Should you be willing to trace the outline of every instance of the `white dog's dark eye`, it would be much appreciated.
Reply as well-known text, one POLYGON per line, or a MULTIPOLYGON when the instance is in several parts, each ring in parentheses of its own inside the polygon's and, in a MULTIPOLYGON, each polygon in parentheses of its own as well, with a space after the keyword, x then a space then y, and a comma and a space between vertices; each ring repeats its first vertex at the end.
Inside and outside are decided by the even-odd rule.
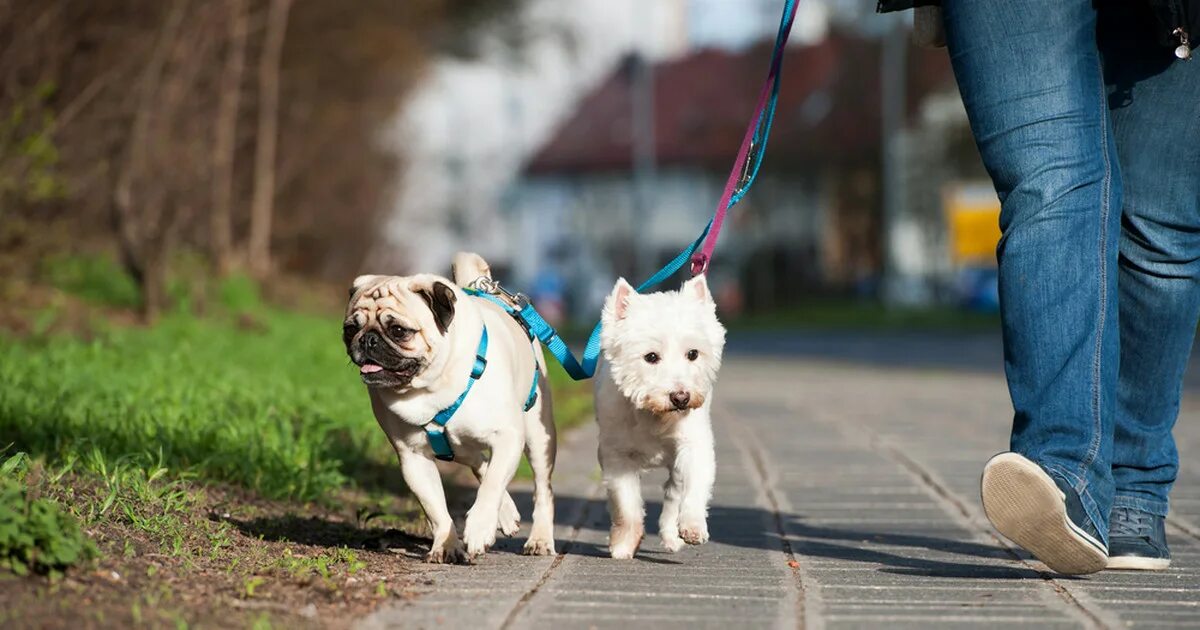
POLYGON ((343 335, 346 340, 348 340, 354 336, 357 333, 358 329, 357 325, 352 323, 346 323, 343 328, 343 335))
POLYGON ((648 363, 652 364, 656 364, 661 360, 658 354, 654 352, 651 352, 644 355, 644 360, 648 363))
POLYGON ((389 333, 396 339, 401 342, 409 340, 413 335, 413 331, 404 328, 400 326, 391 326, 389 329, 389 333))
POLYGON ((686 356, 689 361, 694 361, 698 359, 699 355, 699 351, 695 349, 692 349, 687 352, 686 356))

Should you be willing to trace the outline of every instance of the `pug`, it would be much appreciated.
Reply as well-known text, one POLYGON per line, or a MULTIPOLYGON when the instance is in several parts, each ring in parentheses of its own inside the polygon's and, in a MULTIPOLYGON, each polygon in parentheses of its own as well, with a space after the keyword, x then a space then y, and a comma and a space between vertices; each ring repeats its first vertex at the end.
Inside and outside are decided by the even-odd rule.
POLYGON ((506 488, 516 472, 523 451, 530 461, 535 483, 533 523, 523 552, 530 555, 554 555, 552 475, 556 456, 556 435, 542 349, 505 310, 485 299, 469 295, 460 289, 481 275, 490 276, 486 262, 475 254, 460 254, 456 259, 456 282, 430 273, 407 276, 365 275, 354 279, 344 322, 344 344, 367 389, 375 416, 398 455, 403 477, 421 504, 434 536, 428 562, 463 563, 480 556, 494 544, 498 530, 509 537, 519 530, 520 514, 506 488), (454 461, 470 467, 480 483, 475 501, 468 512, 461 540, 448 510, 429 429, 439 429, 433 418, 459 401, 443 430, 454 461), (486 326, 486 357, 476 360, 486 326))

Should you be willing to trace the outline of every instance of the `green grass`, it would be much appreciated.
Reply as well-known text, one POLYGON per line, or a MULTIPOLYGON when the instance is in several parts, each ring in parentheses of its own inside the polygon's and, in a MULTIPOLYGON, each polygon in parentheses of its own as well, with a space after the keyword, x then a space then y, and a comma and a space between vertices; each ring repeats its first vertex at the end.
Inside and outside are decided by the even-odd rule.
POLYGON ((85 255, 65 255, 48 258, 40 264, 40 274, 50 285, 94 303, 115 307, 135 308, 140 304, 141 298, 140 288, 134 280, 128 275, 110 257, 85 255))
POLYGON ((559 430, 574 428, 590 420, 593 414, 592 381, 574 381, 548 351, 545 355, 555 414, 555 422, 559 430))
MULTIPOLYGON (((263 326, 247 330, 230 321, 173 315, 150 328, 114 328, 89 341, 64 337, 20 340, 0 339, 0 435, 12 448, 60 462, 84 456, 115 462, 246 487, 268 498, 321 499, 384 466, 394 466, 394 455, 375 421, 356 371, 350 368, 339 338, 337 319, 264 310, 263 326)), ((551 379, 562 425, 576 425, 590 414, 589 385, 570 381, 556 366, 551 379)))
MULTIPOLYGON (((0 461, 0 471, 7 476, 0 480, 1 492, 0 521, 11 522, 6 510, 11 511, 16 494, 8 491, 6 484, 18 485, 26 504, 26 530, 34 529, 42 534, 36 541, 34 552, 43 556, 38 562, 24 561, 26 568, 53 575, 72 565, 87 562, 97 556, 97 547, 81 533, 80 527, 93 528, 117 521, 157 542, 163 553, 181 555, 185 538, 195 535, 195 525, 183 522, 204 498, 187 487, 186 477, 170 479, 161 464, 133 462, 128 458, 109 459, 94 450, 81 455, 72 455, 49 467, 43 458, 30 458, 26 453, 18 452, 0 461), (57 559, 54 563, 45 561, 47 557, 57 559), (32 517, 40 510, 41 514, 39 518, 32 517)), ((23 572, 10 549, 10 563, 17 574, 23 572)), ((125 540, 124 554, 132 554, 131 541, 125 540)), ((211 528, 218 532, 224 524, 214 523, 211 528)))
POLYGON ((54 575, 75 564, 86 562, 96 556, 98 551, 94 543, 84 535, 77 520, 65 510, 61 504, 49 498, 32 496, 22 482, 25 460, 24 456, 14 456, 0 464, 0 553, 0 566, 6 567, 19 575, 25 575, 31 572, 54 575))
POLYGON ((244 486, 269 497, 316 499, 346 484, 357 463, 386 455, 387 450, 353 370, 348 369, 334 319, 273 312, 261 330, 243 330, 228 322, 175 315, 148 329, 130 328, 109 330, 92 341, 64 338, 0 342, 0 433, 19 450, 62 460, 93 451, 103 458, 158 462, 171 471, 244 486))

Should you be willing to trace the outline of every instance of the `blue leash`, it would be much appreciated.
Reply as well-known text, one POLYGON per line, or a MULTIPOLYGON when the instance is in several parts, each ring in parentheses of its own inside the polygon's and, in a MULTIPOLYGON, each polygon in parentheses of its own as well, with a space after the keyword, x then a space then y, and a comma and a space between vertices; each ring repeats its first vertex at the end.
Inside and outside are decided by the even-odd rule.
MULTIPOLYGON (((586 380, 594 375, 600 352, 600 336, 602 324, 598 322, 590 334, 584 350, 582 362, 578 361, 566 343, 552 326, 544 320, 525 296, 510 293, 491 280, 480 283, 487 289, 464 288, 465 293, 489 300, 502 308, 521 323, 528 333, 542 342, 573 380, 586 380), (515 308, 496 294, 504 293, 519 306, 515 308)), ((707 226, 697 239, 665 266, 636 288, 640 292, 659 284, 671 276, 684 266, 703 242, 708 233, 707 226)))
MULTIPOLYGON (((705 252, 693 267, 693 273, 704 273, 715 241, 706 245, 715 222, 723 218, 724 212, 738 203, 746 194, 758 176, 774 117, 780 85, 783 52, 794 17, 797 0, 786 0, 772 55, 770 97, 757 114, 752 138, 741 172, 740 182, 729 198, 728 204, 711 219, 696 240, 663 267, 636 288, 639 293, 658 285, 675 274, 703 248, 705 252)), ((577 359, 552 326, 544 320, 524 295, 511 293, 489 278, 480 278, 472 284, 482 288, 463 288, 468 294, 490 300, 505 310, 523 325, 531 336, 540 340, 574 380, 585 380, 594 376, 600 353, 600 336, 602 323, 597 323, 590 335, 584 348, 582 362, 577 359), (501 294, 515 305, 498 296, 501 294)), ((536 376, 533 390, 536 395, 536 376)))

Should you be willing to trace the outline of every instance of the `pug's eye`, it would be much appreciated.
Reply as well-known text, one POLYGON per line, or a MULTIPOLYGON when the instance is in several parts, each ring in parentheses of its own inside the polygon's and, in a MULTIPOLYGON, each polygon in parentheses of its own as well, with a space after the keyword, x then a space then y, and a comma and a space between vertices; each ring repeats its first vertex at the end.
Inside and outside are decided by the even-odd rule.
POLYGON ((696 361, 699 356, 699 351, 695 349, 690 349, 686 354, 686 358, 690 361, 696 361))
POLYGON ((414 331, 398 326, 391 326, 389 329, 389 334, 395 339, 401 342, 405 342, 412 338, 414 331))
POLYGON ((644 355, 643 358, 647 363, 652 364, 656 364, 660 361, 660 357, 656 352, 651 352, 644 355))
POLYGON ((357 324, 348 322, 344 324, 343 329, 343 334, 344 340, 349 341, 356 333, 357 335, 358 328, 357 324))

